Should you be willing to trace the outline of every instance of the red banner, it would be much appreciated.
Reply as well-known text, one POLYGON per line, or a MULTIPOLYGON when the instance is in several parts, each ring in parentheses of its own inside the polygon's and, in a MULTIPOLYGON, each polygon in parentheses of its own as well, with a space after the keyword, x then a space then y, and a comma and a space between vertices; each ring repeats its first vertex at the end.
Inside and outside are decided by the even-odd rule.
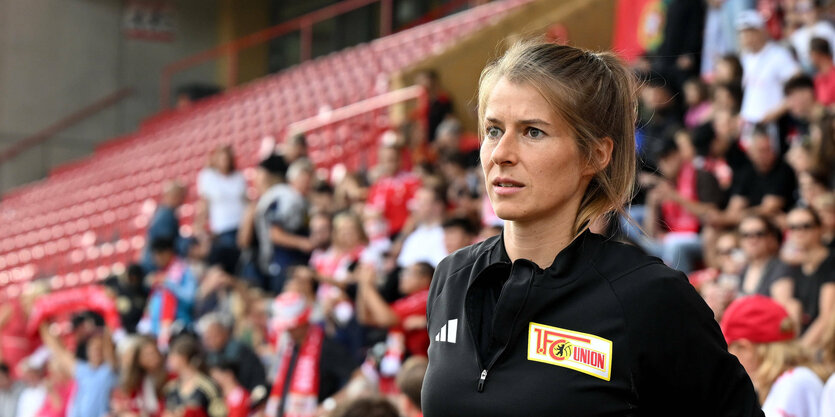
POLYGON ((53 292, 40 297, 35 303, 31 312, 27 328, 28 334, 36 334, 41 323, 49 319, 68 313, 84 311, 92 311, 102 316, 108 327, 115 330, 121 327, 120 318, 115 303, 105 292, 103 288, 96 286, 85 286, 62 291, 53 292))

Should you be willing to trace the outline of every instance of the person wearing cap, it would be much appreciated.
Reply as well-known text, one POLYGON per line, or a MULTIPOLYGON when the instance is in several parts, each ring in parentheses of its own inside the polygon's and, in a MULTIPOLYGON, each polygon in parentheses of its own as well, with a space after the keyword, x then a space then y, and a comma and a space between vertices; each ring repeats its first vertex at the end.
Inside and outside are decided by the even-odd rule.
POLYGON ((753 295, 738 299, 727 308, 720 325, 728 345, 729 352, 735 355, 753 381, 763 405, 762 407, 767 417, 791 416, 798 417, 817 417, 823 384, 820 376, 813 369, 810 358, 796 339, 795 326, 785 309, 773 299, 760 295, 753 295))
POLYGON ((740 45, 742 50, 741 59, 743 70, 743 82, 744 92, 741 113, 742 118, 749 123, 757 123, 765 121, 781 108, 783 97, 783 84, 794 75, 800 71, 800 67, 787 49, 775 43, 770 41, 765 29, 765 20, 756 10, 748 10, 739 14, 737 21, 737 28, 740 38, 740 45))
POLYGON ((338 396, 338 392, 349 379, 357 364, 335 340, 326 335, 322 328, 310 322, 311 306, 308 300, 301 294, 294 292, 285 292, 278 296, 273 303, 273 315, 271 325, 273 330, 281 334, 278 343, 278 368, 265 410, 267 417, 281 417, 285 416, 304 417, 316 415, 321 403, 333 396, 338 396))

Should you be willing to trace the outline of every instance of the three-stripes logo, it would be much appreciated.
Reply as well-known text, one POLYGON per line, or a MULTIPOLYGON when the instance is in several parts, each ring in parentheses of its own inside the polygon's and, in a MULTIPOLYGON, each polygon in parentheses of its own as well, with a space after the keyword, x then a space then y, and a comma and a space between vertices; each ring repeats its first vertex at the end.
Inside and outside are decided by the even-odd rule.
POLYGON ((457 331, 458 319, 450 319, 441 329, 435 336, 434 341, 441 342, 456 343, 457 337, 457 331))

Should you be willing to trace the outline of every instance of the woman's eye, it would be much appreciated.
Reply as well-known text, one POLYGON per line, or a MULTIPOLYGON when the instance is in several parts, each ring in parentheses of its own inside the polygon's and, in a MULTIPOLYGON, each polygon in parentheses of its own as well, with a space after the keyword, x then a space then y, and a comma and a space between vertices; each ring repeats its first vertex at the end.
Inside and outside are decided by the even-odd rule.
POLYGON ((488 127, 486 131, 486 134, 488 138, 493 138, 491 139, 499 138, 502 134, 502 130, 496 127, 488 127))
POLYGON ((527 131, 527 136, 528 136, 535 139, 544 136, 544 132, 536 128, 528 128, 527 131))

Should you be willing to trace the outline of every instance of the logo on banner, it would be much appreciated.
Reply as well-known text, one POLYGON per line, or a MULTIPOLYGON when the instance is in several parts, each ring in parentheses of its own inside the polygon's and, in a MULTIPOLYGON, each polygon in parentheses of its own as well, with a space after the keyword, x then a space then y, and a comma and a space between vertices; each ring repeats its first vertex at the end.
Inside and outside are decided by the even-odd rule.
POLYGON ((530 322, 528 340, 528 360, 541 362, 574 370, 608 381, 611 377, 612 341, 589 334, 569 330, 530 322))

